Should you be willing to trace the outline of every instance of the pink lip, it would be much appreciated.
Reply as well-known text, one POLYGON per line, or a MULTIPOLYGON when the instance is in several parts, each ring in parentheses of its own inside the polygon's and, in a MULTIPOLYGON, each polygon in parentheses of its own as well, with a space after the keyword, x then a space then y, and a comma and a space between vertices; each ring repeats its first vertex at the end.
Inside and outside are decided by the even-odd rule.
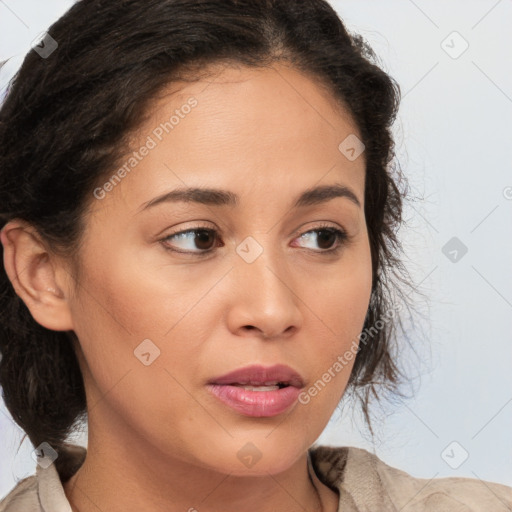
POLYGON ((253 366, 255 365, 239 369, 217 378, 212 379, 207 385, 208 390, 221 401, 236 411, 248 416, 259 417, 266 417, 278 415, 287 410, 297 399, 304 384, 301 376, 286 365, 276 365, 271 367, 253 366), (250 385, 254 386, 263 385, 270 382, 283 383, 287 385, 277 390, 265 391, 259 391, 247 390, 237 385, 250 385))

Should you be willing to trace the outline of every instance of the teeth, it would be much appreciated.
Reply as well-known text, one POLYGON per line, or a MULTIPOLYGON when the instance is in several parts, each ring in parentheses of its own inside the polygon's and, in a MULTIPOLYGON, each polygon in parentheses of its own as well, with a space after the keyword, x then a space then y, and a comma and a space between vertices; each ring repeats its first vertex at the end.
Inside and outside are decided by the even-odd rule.
POLYGON ((258 391, 272 391, 280 389, 279 386, 275 385, 271 385, 267 386, 266 385, 258 386, 251 386, 246 385, 242 386, 239 387, 243 387, 245 390, 258 391))
MULTIPOLYGON (((266 386, 274 386, 279 384, 281 382, 277 381, 267 381, 262 384, 261 385, 261 386, 265 385, 266 386)), ((248 385, 252 385, 250 382, 246 381, 240 381, 242 382, 235 383, 232 385, 243 386, 248 385)))
POLYGON ((288 386, 288 384, 279 381, 268 381, 263 384, 257 385, 252 384, 248 382, 242 382, 229 384, 233 386, 241 387, 247 390, 256 391, 271 391, 280 389, 288 386))

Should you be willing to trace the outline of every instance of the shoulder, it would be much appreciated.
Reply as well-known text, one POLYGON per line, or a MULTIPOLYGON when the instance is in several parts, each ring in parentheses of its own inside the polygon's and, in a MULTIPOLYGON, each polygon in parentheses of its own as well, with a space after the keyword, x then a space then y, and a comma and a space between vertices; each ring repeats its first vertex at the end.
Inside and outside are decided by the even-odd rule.
POLYGON ((66 497, 62 482, 64 481, 78 469, 85 459, 86 450, 82 447, 77 445, 65 445, 65 453, 61 452, 62 463, 59 468, 53 463, 41 465, 37 464, 35 474, 20 481, 0 503, 0 512, 73 512, 66 497))
POLYGON ((5 498, 0 501, 0 512, 39 512, 41 509, 39 504, 38 491, 38 484, 36 476, 33 475, 18 482, 17 484, 5 498))
POLYGON ((319 478, 327 485, 336 490, 340 496, 340 509, 357 512, 368 510, 414 512, 467 512, 512 511, 512 487, 471 478, 455 477, 426 479, 418 478, 385 463, 374 454, 364 449, 347 447, 314 446, 310 451, 312 463, 319 478))

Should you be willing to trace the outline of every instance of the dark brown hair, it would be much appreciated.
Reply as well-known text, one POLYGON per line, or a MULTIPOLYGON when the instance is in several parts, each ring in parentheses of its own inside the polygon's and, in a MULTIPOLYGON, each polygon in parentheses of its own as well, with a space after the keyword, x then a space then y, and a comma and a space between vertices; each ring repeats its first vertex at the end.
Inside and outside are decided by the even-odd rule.
MULTIPOLYGON (((365 145, 366 172, 365 209, 372 258, 373 280, 371 300, 363 328, 372 335, 360 347, 348 385, 360 397, 369 426, 368 401, 383 389, 398 391, 401 374, 396 363, 393 332, 398 318, 379 329, 373 327, 393 306, 399 281, 406 283, 396 231, 402 220, 402 200, 406 194, 397 187, 404 179, 394 161, 394 144, 390 129, 399 105, 399 86, 377 63, 374 53, 359 35, 350 35, 331 6, 322 0, 80 0, 47 31, 59 46, 45 59, 32 48, 10 84, 0 114, 0 229, 11 219, 23 219, 34 227, 51 250, 73 258, 78 252, 86 212, 94 188, 108 176, 127 147, 128 136, 140 126, 151 100, 185 69, 193 79, 209 64, 221 62, 263 67, 280 60, 326 84, 334 97, 350 111, 365 145)), ((73 348, 73 332, 53 332, 36 323, 22 300, 16 294, 2 264, 0 268, 0 381, 6 406, 35 446, 46 440, 60 454, 55 463, 64 481, 70 473, 66 439, 78 422, 86 419, 86 399, 81 372, 73 348)))

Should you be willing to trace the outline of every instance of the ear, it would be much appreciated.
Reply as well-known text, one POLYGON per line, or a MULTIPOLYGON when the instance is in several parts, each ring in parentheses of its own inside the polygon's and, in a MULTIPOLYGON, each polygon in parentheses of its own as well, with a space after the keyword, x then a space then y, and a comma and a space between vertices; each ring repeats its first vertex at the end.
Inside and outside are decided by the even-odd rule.
POLYGON ((63 263, 48 251, 35 229, 23 221, 14 220, 7 223, 0 233, 0 238, 4 251, 4 267, 17 295, 21 298, 30 311, 34 319, 45 328, 56 331, 73 330, 71 312, 67 298, 70 280, 63 277, 70 275, 62 267, 63 263))

